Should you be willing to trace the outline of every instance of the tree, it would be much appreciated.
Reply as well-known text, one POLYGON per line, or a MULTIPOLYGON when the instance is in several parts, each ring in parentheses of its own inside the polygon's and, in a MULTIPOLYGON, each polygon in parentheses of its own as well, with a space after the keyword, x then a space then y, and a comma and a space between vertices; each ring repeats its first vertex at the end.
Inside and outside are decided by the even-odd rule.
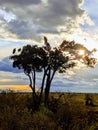
MULTIPOLYGON (((28 76, 30 83, 29 85, 32 91, 34 105, 38 104, 40 105, 42 98, 43 94, 44 96, 44 101, 46 106, 48 106, 49 96, 49 95, 51 84, 55 74, 57 71, 61 73, 66 72, 67 69, 72 68, 80 63, 86 65, 84 66, 88 66, 92 67, 95 65, 96 61, 92 54, 95 50, 94 48, 94 51, 89 51, 87 48, 80 44, 76 44, 74 41, 68 42, 70 41, 63 41, 60 46, 53 48, 49 47, 49 49, 47 49, 47 46, 44 46, 40 47, 36 45, 27 45, 20 49, 19 54, 13 53, 11 57, 10 57, 13 61, 13 65, 14 69, 16 67, 19 69, 23 69, 24 72, 26 76, 28 76), (37 95, 36 90, 36 82, 37 78, 36 76, 36 72, 42 72, 43 76, 42 75, 42 80, 39 93, 38 92, 39 96, 37 95)), ((47 41, 47 40, 48 39, 44 40, 47 41)))

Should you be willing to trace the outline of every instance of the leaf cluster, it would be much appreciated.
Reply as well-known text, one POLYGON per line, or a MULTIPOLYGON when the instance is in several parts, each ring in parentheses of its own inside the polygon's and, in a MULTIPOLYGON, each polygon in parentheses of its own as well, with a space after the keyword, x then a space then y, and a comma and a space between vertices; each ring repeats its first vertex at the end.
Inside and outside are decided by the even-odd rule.
POLYGON ((13 68, 18 67, 18 69, 22 69, 28 74, 33 71, 39 71, 39 72, 43 70, 44 69, 49 68, 54 71, 65 72, 67 68, 68 69, 71 68, 77 65, 77 61, 83 63, 81 64, 85 64, 87 66, 93 67, 96 63, 96 58, 92 57, 93 56, 88 56, 88 53, 91 53, 87 48, 80 44, 77 44, 73 41, 69 42, 69 41, 64 40, 59 47, 52 48, 50 51, 48 51, 44 48, 46 47, 40 47, 36 45, 28 45, 24 46, 19 54, 14 53, 10 58, 13 60, 13 68), (79 51, 82 50, 84 51, 84 54, 82 55, 79 54, 79 51))
POLYGON ((22 69, 26 72, 29 73, 34 70, 39 71, 41 71, 43 67, 44 67, 46 66, 48 61, 47 60, 47 54, 45 50, 44 49, 44 48, 36 46, 38 45, 30 46, 32 45, 27 45, 25 46, 24 46, 20 54, 16 55, 12 55, 11 58, 13 61, 13 66, 14 68, 17 67, 20 69, 22 69))

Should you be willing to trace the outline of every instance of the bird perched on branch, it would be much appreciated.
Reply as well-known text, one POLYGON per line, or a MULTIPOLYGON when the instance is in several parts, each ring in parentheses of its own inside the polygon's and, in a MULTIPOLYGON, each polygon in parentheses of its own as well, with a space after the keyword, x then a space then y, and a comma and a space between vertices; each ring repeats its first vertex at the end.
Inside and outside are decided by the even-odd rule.
POLYGON ((16 48, 13 49, 13 55, 16 51, 16 48))
POLYGON ((44 36, 44 40, 45 48, 47 51, 50 51, 51 47, 49 43, 48 42, 47 38, 44 36))
POLYGON ((19 53, 21 50, 21 48, 19 48, 18 51, 19 53))

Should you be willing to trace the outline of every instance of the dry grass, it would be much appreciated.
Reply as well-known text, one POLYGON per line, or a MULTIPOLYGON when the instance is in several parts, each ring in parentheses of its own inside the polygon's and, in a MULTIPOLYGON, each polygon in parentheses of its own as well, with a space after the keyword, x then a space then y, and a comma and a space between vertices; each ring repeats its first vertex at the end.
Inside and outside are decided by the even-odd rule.
POLYGON ((96 94, 86 94, 66 93, 51 93, 50 96, 49 109, 46 108, 43 103, 41 104, 40 109, 34 112, 32 110, 32 97, 30 93, 23 93, 21 94, 17 93, 10 92, 12 93, 1 93, 0 96, 0 130, 51 130, 77 130, 94 130, 97 128, 98 122, 98 95, 96 94), (86 96, 91 97, 93 102, 93 105, 86 105, 86 96))

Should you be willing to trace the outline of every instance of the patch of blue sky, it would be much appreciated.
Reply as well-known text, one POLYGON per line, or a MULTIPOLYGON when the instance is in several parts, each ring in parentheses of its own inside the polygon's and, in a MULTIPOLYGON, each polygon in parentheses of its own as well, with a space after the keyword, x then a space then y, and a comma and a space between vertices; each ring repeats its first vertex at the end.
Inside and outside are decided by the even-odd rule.
POLYGON ((98 26, 97 23, 98 25, 98 0, 84 0, 84 4, 80 7, 85 10, 90 18, 95 22, 96 26, 98 26))
POLYGON ((27 41, 17 40, 13 41, 15 40, 9 40, 3 39, 5 40, 0 39, 0 59, 1 59, 10 55, 11 55, 14 48, 19 49, 17 48, 22 48, 24 45, 31 44, 31 43, 27 41))

